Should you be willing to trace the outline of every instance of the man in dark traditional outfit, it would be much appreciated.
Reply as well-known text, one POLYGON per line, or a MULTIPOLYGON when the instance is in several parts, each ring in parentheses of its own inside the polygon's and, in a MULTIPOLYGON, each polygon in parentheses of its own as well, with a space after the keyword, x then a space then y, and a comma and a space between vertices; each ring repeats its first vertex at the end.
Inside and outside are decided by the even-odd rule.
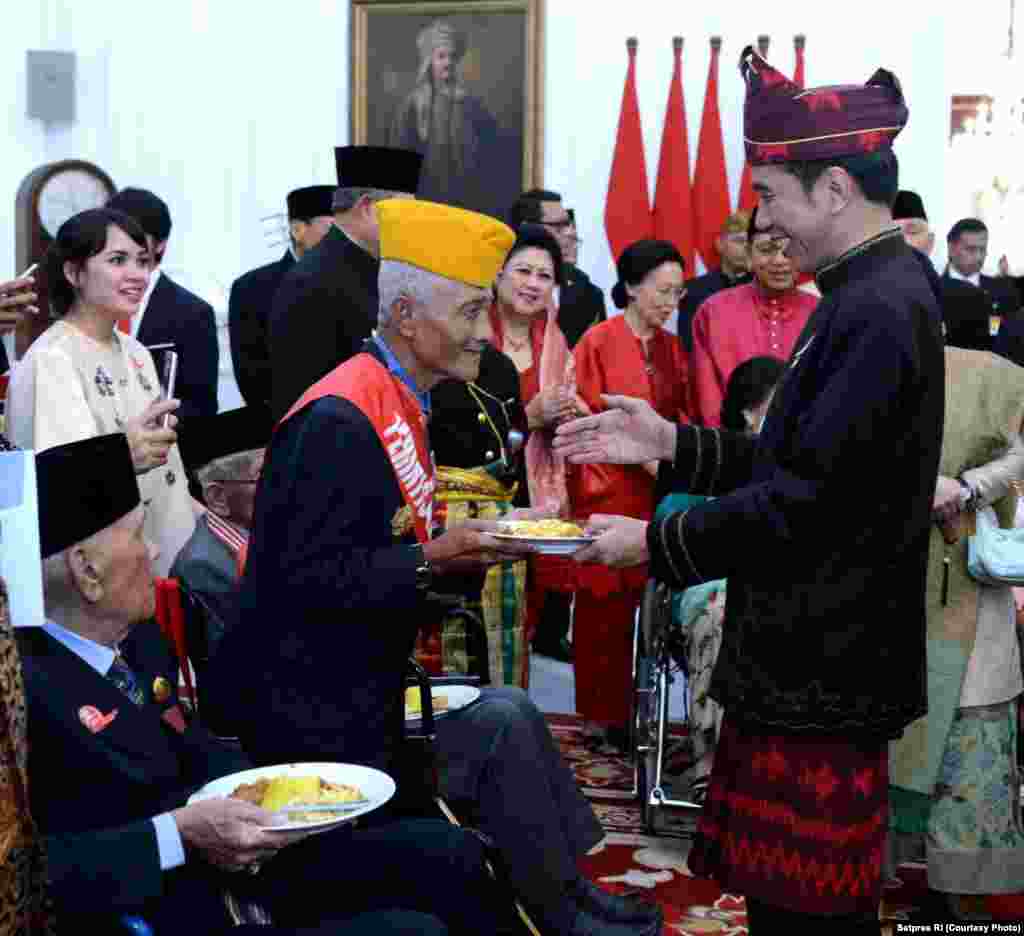
POLYGON ((558 449, 575 461, 641 462, 660 457, 663 484, 715 499, 648 525, 624 518, 590 518, 598 540, 577 558, 625 564, 650 560, 653 576, 678 589, 721 576, 729 579, 724 637, 710 693, 725 709, 721 740, 689 865, 747 899, 751 936, 781 933, 876 934, 887 817, 887 743, 926 710, 925 575, 944 412, 944 368, 937 280, 891 222, 890 206, 897 191, 897 163, 890 146, 909 115, 896 77, 881 69, 864 85, 799 90, 748 47, 740 64, 748 86, 744 135, 763 227, 774 231, 803 270, 814 270, 823 298, 799 340, 757 439, 695 426, 672 426, 636 400, 612 397, 610 411, 558 427, 558 449))
MULTIPOLYGON (((471 571, 527 554, 523 546, 491 538, 495 524, 469 520, 433 537, 435 474, 427 434, 431 387, 445 377, 466 381, 477 378, 492 284, 514 239, 510 228, 482 215, 428 202, 395 199, 378 202, 381 262, 379 326, 364 350, 308 389, 278 425, 268 451, 259 491, 237 622, 230 625, 214 664, 215 682, 230 702, 232 725, 248 753, 263 764, 313 759, 363 763, 388 770, 400 769, 404 727, 402 699, 406 663, 427 610, 425 592, 435 574, 471 571)), ((583 880, 575 863, 603 834, 559 755, 542 717, 521 689, 484 689, 477 702, 440 720, 437 739, 445 764, 443 790, 451 799, 467 802, 480 828, 496 842, 516 893, 546 933, 620 936, 660 932, 657 909, 609 895, 583 880)))
POLYGON ((286 274, 274 298, 269 321, 271 378, 271 408, 274 419, 280 419, 303 392, 329 371, 358 352, 375 325, 378 307, 379 237, 375 203, 382 198, 397 195, 414 196, 417 190, 422 157, 415 152, 376 147, 336 147, 335 154, 339 188, 333 196, 334 227, 286 274))
POLYGON ((390 821, 384 809, 368 815, 358 829, 344 827, 317 835, 267 830, 276 821, 273 813, 239 799, 217 798, 188 803, 190 795, 206 782, 252 766, 239 751, 216 742, 196 719, 187 723, 176 699, 177 672, 167 644, 155 623, 151 547, 142 535, 144 511, 125 434, 96 437, 47 450, 36 459, 47 622, 17 630, 28 700, 29 782, 32 812, 48 845, 50 887, 61 932, 112 933, 116 914, 141 915, 157 934, 187 933, 199 936, 227 933, 231 922, 223 895, 229 889, 239 898, 257 898, 279 927, 264 932, 327 936, 450 932, 426 914, 437 913, 455 934, 492 932, 499 919, 483 868, 483 849, 476 838, 439 820, 390 821), (416 868, 396 882, 395 866, 416 868), (420 912, 380 913, 391 908, 420 912))
POLYGON ((316 185, 292 190, 287 197, 290 247, 279 260, 247 272, 234 281, 229 296, 229 330, 232 361, 236 380, 243 399, 251 406, 268 406, 271 399, 271 368, 268 334, 268 320, 275 295, 286 274, 306 253, 320 242, 333 224, 333 196, 336 186, 316 185))

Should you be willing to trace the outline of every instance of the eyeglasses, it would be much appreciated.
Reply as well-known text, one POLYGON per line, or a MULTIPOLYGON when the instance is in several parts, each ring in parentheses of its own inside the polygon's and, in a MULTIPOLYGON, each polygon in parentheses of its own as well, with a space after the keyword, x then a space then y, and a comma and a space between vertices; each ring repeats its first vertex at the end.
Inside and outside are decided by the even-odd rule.
POLYGON ((542 226, 549 228, 555 231, 564 231, 574 227, 574 221, 570 218, 558 221, 543 221, 537 222, 542 226))
POLYGON ((772 237, 774 238, 758 240, 754 243, 753 248, 760 256, 768 257, 779 254, 784 254, 790 243, 790 238, 786 237, 772 237))

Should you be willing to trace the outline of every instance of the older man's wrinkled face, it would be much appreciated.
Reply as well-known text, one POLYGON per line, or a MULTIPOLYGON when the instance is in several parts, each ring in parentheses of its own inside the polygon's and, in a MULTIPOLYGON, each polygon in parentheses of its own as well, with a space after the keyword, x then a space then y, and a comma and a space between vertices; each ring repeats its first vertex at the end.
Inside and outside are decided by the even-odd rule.
POLYGON ((230 482, 224 482, 229 513, 228 519, 247 529, 252 529, 257 486, 263 467, 265 456, 265 449, 261 449, 253 454, 246 476, 237 478, 230 482))
POLYGON ((102 594, 96 607, 109 620, 119 622, 124 636, 137 623, 152 617, 155 612, 155 588, 151 562, 157 553, 155 547, 144 538, 145 508, 141 504, 95 538, 90 548, 97 551, 97 566, 102 582, 102 594))
POLYGON ((926 220, 919 218, 903 218, 896 221, 902 232, 907 244, 928 255, 932 253, 934 246, 934 234, 926 220))
POLYGON ((443 44, 436 47, 433 51, 431 59, 431 72, 434 83, 440 84, 449 83, 453 80, 455 61, 455 51, 453 46, 449 44, 443 44))
POLYGON ((435 288, 431 302, 417 308, 413 321, 414 331, 411 342, 415 355, 423 367, 437 375, 467 382, 475 380, 479 373, 481 358, 486 342, 484 337, 487 320, 486 313, 491 301, 491 290, 442 279, 435 288))

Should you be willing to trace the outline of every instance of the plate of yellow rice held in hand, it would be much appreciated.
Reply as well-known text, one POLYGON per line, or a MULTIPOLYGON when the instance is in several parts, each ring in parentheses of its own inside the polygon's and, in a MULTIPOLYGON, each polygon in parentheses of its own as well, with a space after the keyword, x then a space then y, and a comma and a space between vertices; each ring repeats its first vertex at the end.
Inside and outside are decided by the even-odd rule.
MULTIPOLYGON (((465 707, 478 699, 481 691, 474 686, 462 685, 431 686, 432 709, 435 718, 444 716, 451 712, 465 707)), ((419 686, 411 686, 406 688, 405 699, 405 717, 407 721, 421 720, 422 715, 422 702, 419 686)))
POLYGON ((321 832, 353 820, 378 808, 392 798, 395 792, 395 783, 387 774, 369 767, 337 763, 300 763, 253 769, 229 775, 209 783, 190 797, 189 803, 215 798, 230 798, 252 803, 274 814, 276 820, 268 831, 298 831, 321 832))
POLYGON ((514 540, 531 546, 536 553, 550 555, 570 555, 590 543, 594 542, 595 537, 585 535, 583 527, 577 523, 556 518, 546 518, 535 520, 506 520, 498 522, 499 532, 488 534, 499 540, 514 540))

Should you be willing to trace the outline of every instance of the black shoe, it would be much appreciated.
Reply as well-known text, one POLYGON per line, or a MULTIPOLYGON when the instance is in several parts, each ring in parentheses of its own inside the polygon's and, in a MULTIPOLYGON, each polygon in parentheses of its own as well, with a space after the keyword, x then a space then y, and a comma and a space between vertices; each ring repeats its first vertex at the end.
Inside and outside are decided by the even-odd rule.
POLYGON ((590 881, 581 878, 574 887, 574 896, 580 908, 589 913, 609 922, 618 923, 649 923, 662 921, 662 912, 658 905, 638 896, 616 895, 609 893, 590 881))
POLYGON ((660 914, 657 920, 651 921, 629 922, 611 922, 580 908, 575 915, 566 936, 661 936, 662 930, 662 920, 660 914))

